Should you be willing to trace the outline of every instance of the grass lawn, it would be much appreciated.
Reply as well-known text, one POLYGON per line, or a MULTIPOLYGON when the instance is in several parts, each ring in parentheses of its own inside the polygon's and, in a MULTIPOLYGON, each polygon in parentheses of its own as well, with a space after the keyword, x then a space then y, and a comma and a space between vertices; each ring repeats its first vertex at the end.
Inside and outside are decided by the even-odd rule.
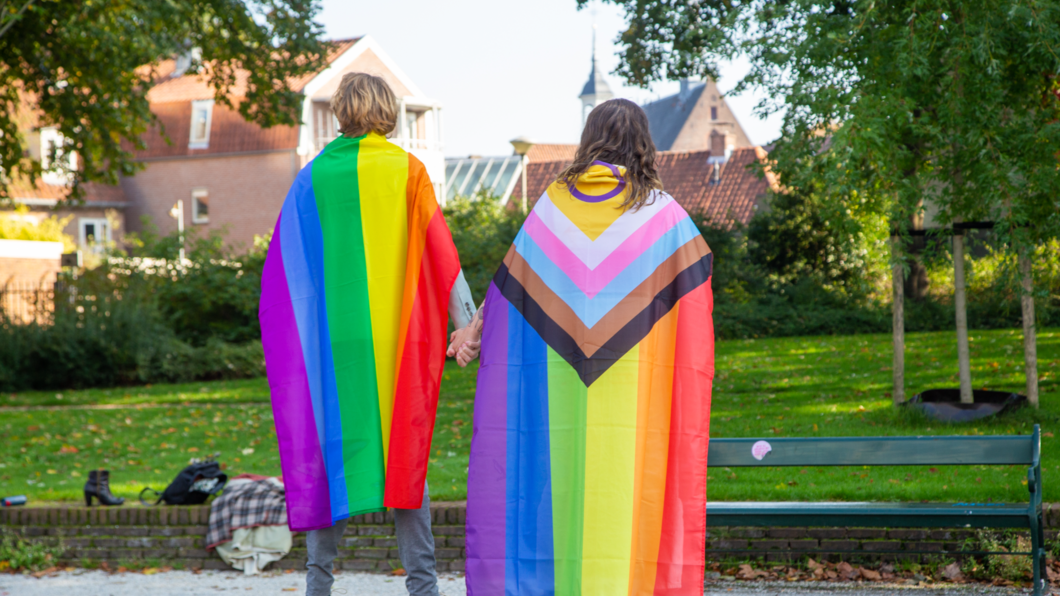
MULTIPOLYGON (((218 451, 229 472, 280 473, 266 381, 254 380, 64 392, 33 392, 0 396, 0 443, 7 448, 0 460, 0 495, 27 494, 34 501, 81 500, 81 486, 90 468, 110 468, 116 493, 133 498, 145 484, 160 489, 192 458, 218 451)), ((1035 422, 1043 427, 1044 500, 1060 501, 1060 445, 1052 434, 1060 430, 1060 328, 1039 332, 1039 358, 1042 409, 1026 409, 993 421, 947 426, 890 406, 890 335, 743 340, 718 343, 712 414, 712 437, 765 437, 984 434, 1027 434, 1035 422)), ((1005 466, 966 467, 812 468, 710 469, 708 491, 711 500, 963 500, 1026 501, 1025 469, 1005 466)), ((463 370, 450 363, 445 372, 428 478, 434 500, 457 500, 465 497, 476 369, 463 370)), ((1023 392, 1021 335, 1017 330, 971 331, 974 387, 1023 392)), ((956 350, 952 331, 907 335, 907 391, 910 395, 929 388, 957 386, 956 350)))

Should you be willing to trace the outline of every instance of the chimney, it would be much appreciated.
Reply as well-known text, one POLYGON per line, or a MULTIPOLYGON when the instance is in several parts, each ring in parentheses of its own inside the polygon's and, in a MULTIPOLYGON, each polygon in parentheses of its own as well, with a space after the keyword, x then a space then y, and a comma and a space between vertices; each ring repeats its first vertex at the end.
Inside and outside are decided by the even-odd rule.
POLYGON ((706 162, 713 167, 710 184, 716 184, 720 182, 720 177, 721 165, 727 162, 728 158, 727 146, 728 144, 728 136, 714 128, 709 135, 710 156, 706 162))
POLYGON ((723 157, 726 153, 726 135, 715 129, 711 131, 709 138, 709 144, 711 156, 712 158, 723 157))

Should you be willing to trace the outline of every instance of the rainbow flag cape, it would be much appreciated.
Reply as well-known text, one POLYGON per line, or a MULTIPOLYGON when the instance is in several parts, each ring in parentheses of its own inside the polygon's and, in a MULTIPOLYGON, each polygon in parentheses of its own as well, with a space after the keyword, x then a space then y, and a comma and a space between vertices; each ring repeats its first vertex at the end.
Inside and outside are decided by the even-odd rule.
POLYGON ((459 272, 458 255, 422 163, 378 134, 354 138, 338 137, 299 173, 283 205, 264 266, 259 316, 286 493, 289 525, 293 532, 321 528, 350 516, 392 507, 420 508, 444 359, 448 296, 459 272))
POLYGON ((469 472, 466 546, 468 595, 703 594, 706 482, 711 386, 714 368, 710 250, 683 208, 667 194, 655 191, 653 203, 636 210, 620 210, 625 193, 622 169, 597 161, 573 188, 555 182, 536 203, 488 289, 469 472))

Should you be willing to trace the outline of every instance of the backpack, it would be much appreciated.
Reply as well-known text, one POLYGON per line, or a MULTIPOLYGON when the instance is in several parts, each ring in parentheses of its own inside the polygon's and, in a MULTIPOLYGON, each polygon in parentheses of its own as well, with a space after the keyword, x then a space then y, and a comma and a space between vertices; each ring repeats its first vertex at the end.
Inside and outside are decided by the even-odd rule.
POLYGON ((144 488, 139 497, 142 504, 146 506, 151 505, 144 500, 144 493, 150 491, 159 496, 154 506, 164 501, 170 505, 195 505, 204 503, 208 497, 221 491, 224 487, 228 478, 216 461, 210 459, 205 461, 195 462, 183 469, 166 488, 161 494, 150 488, 144 488))

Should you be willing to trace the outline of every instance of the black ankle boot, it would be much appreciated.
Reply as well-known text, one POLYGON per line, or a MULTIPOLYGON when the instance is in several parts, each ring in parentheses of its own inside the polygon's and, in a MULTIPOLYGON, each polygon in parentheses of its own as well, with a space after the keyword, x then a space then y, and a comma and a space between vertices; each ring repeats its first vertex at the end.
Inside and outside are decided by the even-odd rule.
POLYGON ((87 506, 91 506, 93 497, 97 498, 102 505, 110 506, 121 505, 124 503, 124 498, 115 497, 111 492, 109 485, 109 471, 105 470, 93 470, 89 472, 89 477, 84 487, 84 497, 87 506))

